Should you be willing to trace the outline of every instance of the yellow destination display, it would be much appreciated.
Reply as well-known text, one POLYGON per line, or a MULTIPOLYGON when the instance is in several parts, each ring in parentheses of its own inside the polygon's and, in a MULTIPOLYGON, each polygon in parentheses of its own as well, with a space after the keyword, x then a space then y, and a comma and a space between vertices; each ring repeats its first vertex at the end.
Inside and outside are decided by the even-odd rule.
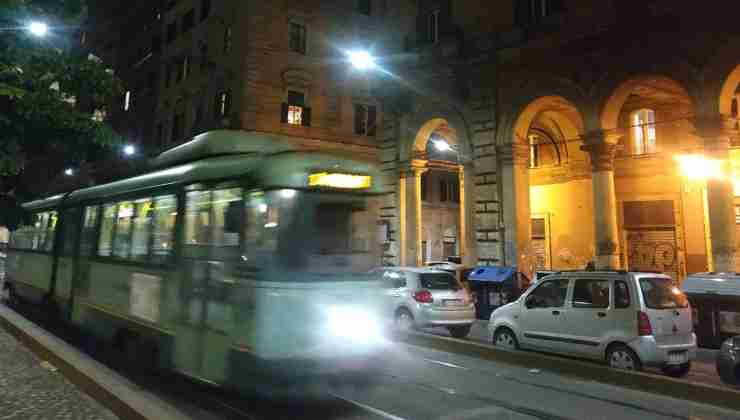
POLYGON ((317 186, 348 189, 358 189, 369 188, 372 183, 372 176, 356 175, 337 173, 322 172, 309 175, 309 186, 317 186))

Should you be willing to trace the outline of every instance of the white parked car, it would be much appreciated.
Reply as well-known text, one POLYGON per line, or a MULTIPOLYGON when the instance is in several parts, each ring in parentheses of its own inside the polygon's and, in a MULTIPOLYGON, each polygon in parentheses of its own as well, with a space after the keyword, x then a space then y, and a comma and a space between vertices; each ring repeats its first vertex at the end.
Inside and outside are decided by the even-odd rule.
POLYGON ((546 277, 528 290, 516 301, 495 310, 491 315, 489 326, 494 345, 514 349, 518 347, 603 360, 614 368, 639 370, 644 366, 660 367, 668 374, 679 376, 687 374, 696 352, 696 337, 693 331, 691 308, 687 299, 668 275, 619 271, 578 271, 556 273, 546 277))

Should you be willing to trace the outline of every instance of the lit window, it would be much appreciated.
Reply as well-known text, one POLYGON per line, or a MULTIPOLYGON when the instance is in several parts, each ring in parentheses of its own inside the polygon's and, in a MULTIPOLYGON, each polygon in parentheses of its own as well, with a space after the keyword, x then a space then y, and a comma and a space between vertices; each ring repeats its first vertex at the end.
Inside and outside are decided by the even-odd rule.
POLYGON ((305 103, 305 97, 302 92, 288 91, 287 116, 287 123, 295 125, 303 125, 303 114, 305 103))
POLYGON ((290 50, 296 52, 303 54, 306 54, 306 27, 298 23, 291 22, 289 36, 290 34, 289 44, 290 50))
POLYGON ((130 90, 125 92, 124 98, 124 102, 123 107, 124 111, 129 111, 131 107, 132 97, 132 93, 130 90))
POLYGON ((439 19, 440 11, 436 10, 429 14, 428 18, 427 31, 427 41, 434 43, 438 42, 439 38, 439 19))
POLYGON ((656 153, 656 140, 655 117, 654 111, 649 109, 642 109, 636 111, 631 114, 632 132, 633 138, 633 155, 639 155, 656 153))
POLYGON ((231 100, 230 97, 230 93, 225 91, 219 93, 216 98, 216 116, 220 118, 220 117, 224 117, 228 115, 230 111, 231 100))

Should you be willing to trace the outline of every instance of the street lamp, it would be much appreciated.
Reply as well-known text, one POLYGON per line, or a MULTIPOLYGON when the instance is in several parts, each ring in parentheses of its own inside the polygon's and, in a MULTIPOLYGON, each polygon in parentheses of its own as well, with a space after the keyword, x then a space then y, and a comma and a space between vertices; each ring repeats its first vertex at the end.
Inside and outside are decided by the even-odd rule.
POLYGON ((349 60, 353 67, 357 69, 362 71, 373 68, 376 66, 375 58, 367 51, 361 50, 354 50, 347 53, 349 60))
POLYGON ((72 168, 66 168, 64 172, 65 175, 68 176, 73 176, 74 174, 74 169, 72 168))
POLYGON ((33 21, 28 24, 27 29, 32 35, 39 37, 45 37, 48 32, 48 27, 45 23, 38 21, 33 21))
POLYGON ((437 139, 432 139, 433 144, 438 151, 443 152, 452 151, 453 147, 443 139, 435 138, 437 139))
POLYGON ((123 149, 124 154, 127 156, 133 156, 136 152, 136 148, 132 145, 126 145, 123 149))

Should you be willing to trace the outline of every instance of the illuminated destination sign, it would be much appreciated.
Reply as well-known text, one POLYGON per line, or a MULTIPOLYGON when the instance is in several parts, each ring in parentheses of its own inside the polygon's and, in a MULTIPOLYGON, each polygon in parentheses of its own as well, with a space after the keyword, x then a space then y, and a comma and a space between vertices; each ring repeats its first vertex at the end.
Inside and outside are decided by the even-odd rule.
POLYGON ((356 175, 337 173, 321 172, 319 173, 309 174, 309 186, 320 187, 342 188, 345 189, 358 189, 369 188, 372 183, 372 176, 356 175))

